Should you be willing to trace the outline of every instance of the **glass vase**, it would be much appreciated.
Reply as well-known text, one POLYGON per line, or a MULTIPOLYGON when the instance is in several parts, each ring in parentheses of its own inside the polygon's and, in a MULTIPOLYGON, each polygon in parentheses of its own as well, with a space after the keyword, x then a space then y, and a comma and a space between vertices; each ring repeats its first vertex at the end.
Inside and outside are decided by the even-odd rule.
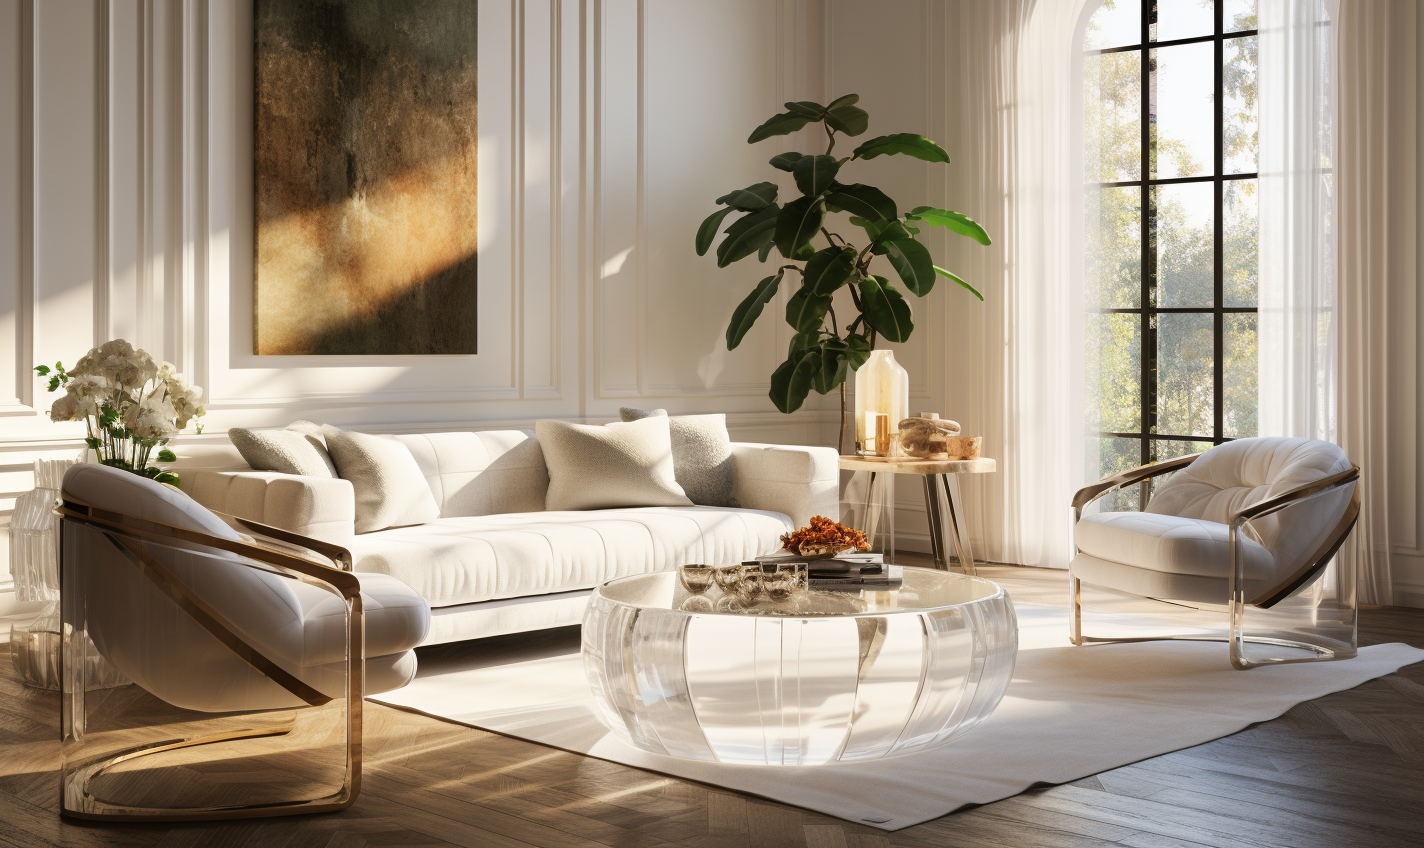
POLYGON ((898 430, 900 421, 908 416, 909 385, 908 372, 895 361, 893 350, 875 350, 861 367, 855 371, 854 383, 856 440, 862 452, 886 456, 898 453, 898 430), (884 431, 877 432, 875 418, 867 413, 885 417, 884 431))

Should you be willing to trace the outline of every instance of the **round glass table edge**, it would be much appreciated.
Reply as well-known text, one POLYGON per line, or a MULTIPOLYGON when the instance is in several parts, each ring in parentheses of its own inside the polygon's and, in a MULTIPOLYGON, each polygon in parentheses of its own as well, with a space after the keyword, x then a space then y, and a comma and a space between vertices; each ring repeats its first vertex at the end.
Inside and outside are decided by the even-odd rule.
MULTIPOLYGON (((1008 598, 1008 592, 999 584, 982 577, 917 566, 897 566, 909 572, 968 582, 989 588, 985 594, 951 603, 894 608, 882 608, 821 614, 809 614, 792 610, 782 611, 767 608, 750 615, 745 611, 706 609, 686 610, 670 604, 662 605, 639 604, 610 596, 605 592, 606 588, 635 581, 659 578, 671 580, 676 587, 678 579, 678 570, 651 572, 615 578, 595 587, 593 595, 610 603, 631 608, 676 613, 689 616, 727 616, 739 618, 814 619, 831 616, 841 618, 879 618, 887 615, 922 614, 989 602, 1008 598)), ((838 594, 854 595, 857 590, 843 589, 824 590, 838 594)), ((899 591, 899 589, 876 589, 871 587, 860 591, 871 592, 899 591)))

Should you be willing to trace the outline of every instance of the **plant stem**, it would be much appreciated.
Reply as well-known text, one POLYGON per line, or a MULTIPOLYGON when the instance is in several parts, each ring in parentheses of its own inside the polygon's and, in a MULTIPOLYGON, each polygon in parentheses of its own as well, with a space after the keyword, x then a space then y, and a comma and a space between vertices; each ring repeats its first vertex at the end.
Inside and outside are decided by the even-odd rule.
POLYGON ((827 134, 829 143, 825 155, 830 155, 835 145, 835 131, 829 124, 823 120, 823 126, 825 127, 827 134))
POLYGON ((840 426, 838 442, 838 453, 844 455, 845 453, 845 443, 847 416, 846 383, 843 381, 840 386, 840 426))

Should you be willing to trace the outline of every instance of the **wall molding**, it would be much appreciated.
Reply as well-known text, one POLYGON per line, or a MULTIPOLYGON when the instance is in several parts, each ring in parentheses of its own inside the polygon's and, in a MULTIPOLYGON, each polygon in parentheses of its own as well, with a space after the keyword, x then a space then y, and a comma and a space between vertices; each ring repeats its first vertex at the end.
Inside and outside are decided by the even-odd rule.
POLYGON ((35 272, 36 218, 34 183, 35 159, 35 31, 34 0, 20 0, 18 7, 18 79, 17 152, 18 190, 16 200, 19 231, 17 235, 18 256, 14 353, 15 396, 0 403, 0 416, 31 416, 36 414, 32 365, 35 359, 34 330, 37 317, 37 277, 35 272))

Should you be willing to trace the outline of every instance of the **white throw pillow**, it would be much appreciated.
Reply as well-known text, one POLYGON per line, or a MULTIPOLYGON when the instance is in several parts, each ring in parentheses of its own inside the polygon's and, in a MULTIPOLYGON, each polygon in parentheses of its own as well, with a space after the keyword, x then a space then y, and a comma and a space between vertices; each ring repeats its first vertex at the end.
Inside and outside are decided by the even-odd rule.
MULTIPOLYGON (((724 413, 670 416, 669 423, 676 481, 695 504, 724 507, 735 507, 739 505, 734 496, 734 459, 724 413)), ((619 411, 621 419, 626 422, 659 416, 668 417, 665 409, 650 410, 622 407, 619 411)))
POLYGON ((394 438, 329 428, 324 431, 327 447, 339 476, 352 484, 355 497, 355 532, 361 534, 396 527, 428 523, 439 517, 440 509, 422 472, 408 448, 394 438))
POLYGON ((249 466, 256 470, 329 478, 338 476, 327 449, 320 426, 306 421, 296 421, 284 429, 260 430, 233 428, 229 430, 229 438, 249 466))
POLYGON ((653 417, 634 422, 609 424, 605 426, 585 425, 555 420, 537 420, 534 428, 544 454, 550 480, 545 508, 552 511, 647 506, 691 506, 692 502, 675 479, 669 426, 667 417, 653 417))

